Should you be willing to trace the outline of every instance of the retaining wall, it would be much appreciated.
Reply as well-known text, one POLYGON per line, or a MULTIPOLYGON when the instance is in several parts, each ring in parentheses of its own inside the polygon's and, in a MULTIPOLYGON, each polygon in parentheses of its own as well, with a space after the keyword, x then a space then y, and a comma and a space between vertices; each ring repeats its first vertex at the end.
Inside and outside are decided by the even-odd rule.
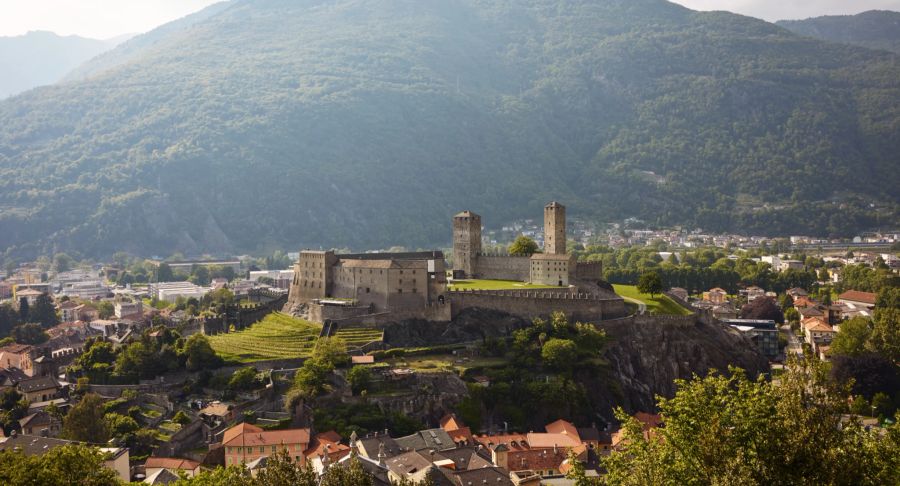
POLYGON ((624 301, 619 298, 611 299, 588 294, 550 291, 497 291, 462 290, 450 292, 450 298, 454 317, 467 308, 478 308, 495 310, 523 318, 547 317, 554 312, 563 312, 571 319, 591 322, 622 317, 627 314, 624 301))

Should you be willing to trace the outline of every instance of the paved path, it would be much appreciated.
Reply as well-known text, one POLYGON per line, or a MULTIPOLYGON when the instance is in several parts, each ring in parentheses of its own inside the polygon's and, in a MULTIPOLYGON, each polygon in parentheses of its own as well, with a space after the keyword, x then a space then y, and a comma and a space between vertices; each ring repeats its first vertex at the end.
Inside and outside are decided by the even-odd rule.
POLYGON ((637 299, 632 298, 623 296, 619 296, 626 300, 626 301, 634 303, 638 305, 638 314, 642 315, 645 314, 647 308, 646 304, 642 301, 637 299))

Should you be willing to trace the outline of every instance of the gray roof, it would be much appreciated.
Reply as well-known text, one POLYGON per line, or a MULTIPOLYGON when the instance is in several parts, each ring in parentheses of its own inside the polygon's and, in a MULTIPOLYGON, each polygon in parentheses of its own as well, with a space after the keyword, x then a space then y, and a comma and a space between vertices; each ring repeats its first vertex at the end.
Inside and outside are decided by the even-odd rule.
POLYGON ((372 253, 352 254, 335 254, 340 259, 367 260, 423 260, 444 259, 443 251, 425 251, 423 252, 372 253))
POLYGON ((419 431, 409 436, 395 439, 396 443, 401 447, 408 450, 413 450, 432 449, 440 451, 456 448, 457 445, 447 432, 439 428, 431 429, 419 431))
POLYGON ((59 383, 53 376, 44 376, 19 382, 18 387, 23 392, 31 392, 41 390, 51 389, 51 388, 55 389, 59 388, 59 383))

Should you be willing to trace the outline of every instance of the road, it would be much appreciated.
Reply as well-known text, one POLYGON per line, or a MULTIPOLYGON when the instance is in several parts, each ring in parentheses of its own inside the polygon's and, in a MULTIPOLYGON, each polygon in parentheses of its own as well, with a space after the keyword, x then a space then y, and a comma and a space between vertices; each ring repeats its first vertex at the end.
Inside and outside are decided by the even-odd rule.
POLYGON ((784 325, 779 328, 783 332, 787 335, 788 343, 785 354, 787 355, 794 354, 794 356, 802 356, 803 351, 802 344, 799 340, 795 333, 791 330, 790 325, 784 325))
POLYGON ((645 314, 647 308, 646 304, 642 301, 637 299, 635 299, 628 297, 621 296, 624 300, 638 305, 638 314, 642 315, 645 314))

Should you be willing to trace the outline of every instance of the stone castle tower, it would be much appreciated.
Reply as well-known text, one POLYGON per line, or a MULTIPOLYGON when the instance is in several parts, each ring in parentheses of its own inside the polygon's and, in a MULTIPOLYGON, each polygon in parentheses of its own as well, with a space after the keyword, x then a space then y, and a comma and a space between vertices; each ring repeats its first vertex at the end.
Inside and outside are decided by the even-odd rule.
POLYGON ((454 216, 453 227, 453 249, 454 269, 462 270, 466 275, 471 277, 475 272, 476 261, 482 250, 481 245, 481 217, 470 211, 464 211, 454 216))
POLYGON ((554 255, 566 255, 566 225, 565 206, 554 201, 545 206, 544 211, 544 253, 554 255))

